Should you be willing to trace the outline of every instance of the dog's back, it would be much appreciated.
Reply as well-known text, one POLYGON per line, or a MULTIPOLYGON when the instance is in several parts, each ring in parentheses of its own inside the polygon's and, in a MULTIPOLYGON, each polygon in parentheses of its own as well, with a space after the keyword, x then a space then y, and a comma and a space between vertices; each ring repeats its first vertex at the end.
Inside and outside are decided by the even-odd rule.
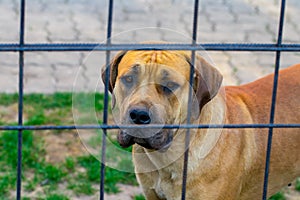
MULTIPOLYGON (((274 128, 270 166, 269 187, 269 194, 276 192, 282 187, 293 181, 295 177, 300 176, 300 128, 274 128)), ((235 102, 242 101, 251 118, 253 124, 268 124, 270 121, 270 117, 273 88, 274 75, 268 75, 268 76, 248 84, 235 87, 226 87, 227 107, 232 110, 238 110, 235 112, 240 112, 235 106, 235 102)), ((274 123, 281 124, 300 124, 300 64, 279 71, 278 83, 274 123)), ((255 158, 252 162, 252 166, 248 175, 247 182, 244 186, 246 194, 256 194, 255 198, 259 197, 256 195, 262 191, 263 177, 267 143, 268 133, 268 129, 253 129, 256 152, 255 158), (256 179, 261 176, 260 180, 256 179)), ((234 117, 227 123, 244 123, 243 118, 234 117)), ((243 199, 248 199, 245 195, 243 199)))
MULTIPOLYGON (((257 120, 253 123, 269 123, 272 98, 273 86, 274 75, 272 74, 245 85, 239 86, 233 86, 226 87, 226 92, 227 100, 231 100, 232 97, 236 102, 236 98, 241 99, 247 105, 251 112, 252 118, 257 120)), ((279 71, 278 82, 275 115, 275 123, 300 123, 300 98, 299 100, 300 92, 300 64, 287 68, 279 71), (283 117, 284 113, 286 113, 289 112, 289 116, 283 117), (294 115, 290 115, 291 112, 294 115)))

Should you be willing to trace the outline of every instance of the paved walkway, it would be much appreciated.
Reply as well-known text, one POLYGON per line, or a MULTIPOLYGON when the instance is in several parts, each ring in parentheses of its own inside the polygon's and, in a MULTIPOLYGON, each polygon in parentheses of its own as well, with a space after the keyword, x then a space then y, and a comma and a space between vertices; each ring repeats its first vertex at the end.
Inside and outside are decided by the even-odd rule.
MULTIPOLYGON (((27 43, 82 42, 105 42, 106 32, 107 10, 107 0, 29 0, 26 5, 26 32, 25 38, 27 43)), ((198 37, 200 42, 256 42, 271 43, 276 41, 279 13, 279 0, 202 0, 200 5, 199 18, 198 37)), ((113 35, 113 43, 133 43, 148 40, 163 40, 171 42, 189 42, 192 30, 192 22, 193 0, 116 0, 114 8, 113 35)), ((102 89, 103 85, 99 80, 101 67, 105 62, 104 52, 25 52, 25 92, 40 92, 51 93, 57 91, 72 91, 75 83, 75 90, 93 91, 96 87, 102 89)), ((226 84, 239 84, 251 81, 273 71, 275 54, 266 52, 209 52, 209 56, 224 75, 226 84)), ((0 0, 0 43, 18 42, 18 36, 19 0, 0 0)), ((18 76, 18 53, 12 53, 0 52, 0 92, 17 92, 18 76)), ((300 43, 300 0, 289 0, 287 6, 283 41, 289 43, 300 43)), ((300 51, 291 53, 282 53, 281 67, 285 67, 300 62, 300 51)))

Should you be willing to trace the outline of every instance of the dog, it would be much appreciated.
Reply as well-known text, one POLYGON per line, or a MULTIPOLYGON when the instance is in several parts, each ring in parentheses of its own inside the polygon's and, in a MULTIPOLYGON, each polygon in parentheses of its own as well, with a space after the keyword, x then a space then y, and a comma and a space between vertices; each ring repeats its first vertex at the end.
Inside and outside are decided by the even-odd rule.
MULTIPOLYGON (((270 75, 245 85, 237 86, 222 86, 222 76, 219 71, 202 57, 197 55, 193 67, 190 53, 186 51, 145 50, 119 52, 110 63, 109 90, 112 94, 112 106, 116 111, 116 122, 120 124, 134 125, 138 128, 124 129, 120 130, 117 137, 118 143, 125 148, 133 145, 133 159, 137 179, 142 188, 147 200, 180 200, 181 196, 186 129, 165 129, 159 128, 139 129, 138 126, 144 126, 156 124, 170 125, 175 124, 222 124, 269 124, 270 116, 273 82, 274 75, 270 75), (194 70, 192 85, 189 80, 191 66, 194 70)), ((186 199, 193 200, 197 199, 212 200, 247 200, 260 199, 262 195, 268 132, 268 128, 225 129, 190 129, 189 159, 187 171, 186 199)), ((300 175, 300 128, 274 128, 270 162, 268 196, 272 195, 291 182, 300 175)), ((274 123, 284 124, 288 123, 295 124, 300 124, 300 64, 279 71, 278 84, 274 123)), ((105 81, 105 73, 103 69, 102 78, 105 81)))

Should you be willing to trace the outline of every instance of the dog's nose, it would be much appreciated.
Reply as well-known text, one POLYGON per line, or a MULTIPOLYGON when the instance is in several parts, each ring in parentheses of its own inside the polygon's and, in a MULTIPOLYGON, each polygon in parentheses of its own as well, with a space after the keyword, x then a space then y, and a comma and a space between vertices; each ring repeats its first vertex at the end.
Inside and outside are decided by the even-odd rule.
POLYGON ((141 109, 132 109, 129 114, 132 121, 136 124, 150 124, 151 120, 150 115, 149 117, 149 112, 145 110, 141 109))

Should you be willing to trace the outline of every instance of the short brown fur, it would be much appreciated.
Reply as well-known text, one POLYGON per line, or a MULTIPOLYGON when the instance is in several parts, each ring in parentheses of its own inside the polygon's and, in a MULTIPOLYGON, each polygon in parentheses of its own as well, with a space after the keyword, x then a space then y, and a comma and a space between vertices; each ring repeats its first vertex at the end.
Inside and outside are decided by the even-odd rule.
MULTIPOLYGON (((187 187, 186 199, 193 200, 197 199, 214 200, 247 200, 260 199, 262 195, 268 129, 223 129, 217 138, 212 140, 212 147, 203 157, 199 158, 201 146, 207 144, 205 137, 207 133, 205 129, 198 129, 190 144, 187 187)), ((220 123, 233 124, 262 124, 269 123, 273 83, 273 75, 269 75, 251 83, 240 86, 229 86, 219 89, 222 79, 220 73, 202 58, 198 56, 195 68, 199 73, 195 79, 196 84, 195 93, 199 103, 201 112, 192 123, 210 123, 211 114, 224 113, 224 118, 220 123), (208 91, 207 102, 201 104, 203 95, 197 95, 198 91, 202 94, 204 90, 208 91), (203 79, 205 79, 206 89, 203 89, 203 79), (221 107, 224 102, 224 109, 221 107)), ((134 143, 133 157, 138 179, 148 200, 158 200, 162 199, 179 200, 181 196, 181 190, 183 155, 167 166, 145 172, 145 168, 157 168, 157 160, 164 162, 166 158, 163 153, 149 154, 154 151, 134 143), (137 156, 140 152, 142 156, 137 156)), ((274 128, 270 168, 268 196, 272 195, 300 175, 300 130, 296 128, 274 128)), ((122 54, 122 59, 116 58, 119 62, 111 64, 112 70, 118 73, 113 73, 111 78, 111 89, 116 97, 117 104, 122 107, 122 102, 126 97, 120 82, 120 77, 128 72, 134 64, 158 64, 170 67, 180 75, 178 81, 184 77, 189 80, 189 53, 185 52, 161 51, 131 51, 122 54)), ((295 124, 300 123, 300 64, 299 64, 280 71, 276 102, 275 123, 288 123, 295 124)), ((173 113, 179 112, 181 116, 186 114, 187 102, 184 98, 175 102, 173 107, 166 107, 167 112, 161 115, 169 123, 185 123, 186 118, 173 113)), ((158 104, 167 104, 167 101, 149 86, 149 96, 142 101, 153 101, 158 104)), ((133 94, 125 107, 138 102, 141 96, 133 94)), ((178 95, 187 96, 188 86, 184 84, 182 89, 178 95)), ((173 134, 179 138, 184 136, 185 130, 176 130, 173 134)), ((120 115, 127 115, 124 110, 120 115)), ((161 69, 157 65, 157 70, 161 69)), ((156 77, 157 72, 153 73, 156 77)))

